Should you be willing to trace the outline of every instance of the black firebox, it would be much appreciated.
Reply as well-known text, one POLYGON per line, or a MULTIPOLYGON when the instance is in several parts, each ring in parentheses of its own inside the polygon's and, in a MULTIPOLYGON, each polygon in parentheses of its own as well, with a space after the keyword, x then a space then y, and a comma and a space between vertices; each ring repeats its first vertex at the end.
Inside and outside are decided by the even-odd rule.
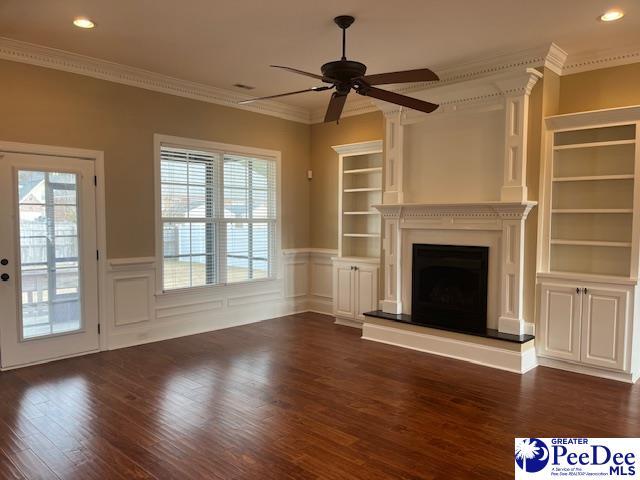
POLYGON ((488 268, 489 247, 418 244, 413 244, 412 296, 412 322, 461 332, 482 333, 486 331, 487 323, 488 268))

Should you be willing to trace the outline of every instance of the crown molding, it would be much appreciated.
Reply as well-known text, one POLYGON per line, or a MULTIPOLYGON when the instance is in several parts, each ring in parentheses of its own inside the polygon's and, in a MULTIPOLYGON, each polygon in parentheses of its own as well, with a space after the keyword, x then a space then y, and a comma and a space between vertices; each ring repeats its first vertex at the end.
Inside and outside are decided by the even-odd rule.
POLYGON ((640 62, 640 45, 635 45, 622 48, 608 49, 583 52, 570 55, 566 63, 562 69, 562 75, 567 75, 600 69, 630 64, 640 62))
POLYGON ((465 112, 491 111, 504 108, 506 97, 529 95, 535 85, 543 75, 537 68, 527 68, 523 69, 509 70, 456 83, 439 84, 435 83, 428 88, 411 93, 414 98, 438 104, 440 108, 429 114, 421 112, 378 100, 373 100, 386 117, 394 117, 400 113, 400 124, 407 125, 418 122, 437 120, 443 117, 465 112))
MULTIPOLYGON (((220 105, 307 124, 321 123, 326 110, 322 108, 312 110, 271 100, 241 106, 238 102, 252 97, 242 93, 176 78, 141 69, 52 48, 0 37, 0 59, 24 63, 64 71, 131 86, 220 105)), ((454 64, 439 65, 433 68, 440 76, 440 82, 424 82, 415 84, 391 86, 390 90, 404 94, 428 90, 434 87, 457 83, 511 71, 522 71, 528 68, 547 68, 559 75, 566 75, 640 62, 640 45, 621 48, 585 52, 569 55, 554 43, 546 46, 454 64)), ((342 114, 342 118, 378 111, 376 104, 368 97, 353 96, 346 104, 342 114)))
POLYGON ((307 124, 311 123, 309 109, 293 106, 274 101, 263 101, 248 105, 239 105, 238 102, 252 97, 232 91, 189 81, 179 79, 137 68, 56 49, 0 37, 0 59, 13 61, 60 70, 145 89, 258 113, 307 124))

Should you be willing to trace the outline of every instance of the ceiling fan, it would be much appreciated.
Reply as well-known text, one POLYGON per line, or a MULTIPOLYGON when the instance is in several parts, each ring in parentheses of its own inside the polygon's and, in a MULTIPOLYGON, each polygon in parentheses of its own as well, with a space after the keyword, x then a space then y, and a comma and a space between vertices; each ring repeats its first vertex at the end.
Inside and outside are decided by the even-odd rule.
POLYGON ((352 90, 361 95, 371 97, 427 113, 431 113, 439 107, 432 103, 374 87, 376 85, 431 81, 436 81, 440 78, 428 68, 369 75, 365 75, 367 67, 363 63, 346 59, 346 30, 356 19, 352 16, 343 15, 334 18, 334 22, 342 29, 342 56, 340 60, 326 63, 321 67, 321 75, 316 74, 285 66, 271 65, 271 67, 283 69, 295 73, 317 79, 329 85, 316 86, 308 89, 295 91, 281 94, 255 98, 239 102, 241 104, 246 104, 261 100, 270 99, 314 91, 315 92, 335 89, 330 100, 324 121, 328 122, 339 121, 345 103, 348 95, 352 90))

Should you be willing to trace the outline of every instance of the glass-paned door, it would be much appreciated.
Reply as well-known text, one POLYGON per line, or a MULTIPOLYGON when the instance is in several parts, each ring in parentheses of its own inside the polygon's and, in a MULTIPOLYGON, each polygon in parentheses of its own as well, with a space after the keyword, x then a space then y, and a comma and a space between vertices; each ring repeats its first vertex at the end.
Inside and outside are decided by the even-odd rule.
POLYGON ((6 314, 0 323, 2 368, 10 367, 97 350, 98 346, 97 276, 94 170, 93 162, 88 160, 0 152, 0 211, 3 227, 0 237, 0 279, 0 306, 6 314))

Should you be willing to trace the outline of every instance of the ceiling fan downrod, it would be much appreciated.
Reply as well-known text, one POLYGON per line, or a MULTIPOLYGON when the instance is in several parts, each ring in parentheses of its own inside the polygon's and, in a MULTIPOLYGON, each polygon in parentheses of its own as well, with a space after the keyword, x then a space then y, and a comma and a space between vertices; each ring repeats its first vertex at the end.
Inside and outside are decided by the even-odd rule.
POLYGON ((342 15, 334 18, 334 22, 342 29, 342 55, 341 60, 346 60, 346 30, 352 25, 355 20, 353 16, 346 15, 342 15))

